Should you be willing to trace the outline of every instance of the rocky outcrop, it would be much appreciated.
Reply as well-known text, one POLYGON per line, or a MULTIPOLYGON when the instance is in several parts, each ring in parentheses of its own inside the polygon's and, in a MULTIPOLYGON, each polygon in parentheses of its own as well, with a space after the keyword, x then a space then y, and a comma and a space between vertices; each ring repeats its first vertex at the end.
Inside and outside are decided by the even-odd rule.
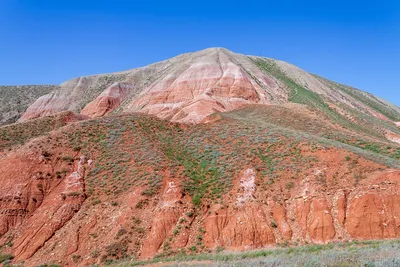
MULTIPOLYGON (((168 235, 172 234, 173 227, 177 224, 178 220, 182 213, 182 207, 178 204, 181 200, 182 196, 181 188, 177 182, 169 179, 166 179, 161 201, 159 203, 156 209, 154 219, 152 223, 150 232, 147 236, 142 248, 141 253, 141 258, 147 258, 154 255, 158 251, 168 235)), ((186 245, 186 242, 183 243, 186 245)))
POLYGON ((307 231, 312 241, 316 243, 324 243, 332 240, 335 235, 335 230, 331 213, 331 209, 328 205, 327 200, 323 198, 314 198, 310 203, 310 211, 307 217, 307 231))
POLYGON ((22 121, 29 119, 51 115, 59 112, 67 110, 74 111, 74 107, 78 105, 83 98, 85 88, 88 88, 96 78, 94 77, 83 77, 81 78, 73 79, 64 83, 60 85, 60 89, 54 91, 46 95, 39 97, 25 112, 19 120, 22 121))
POLYGON ((229 249, 246 249, 263 247, 275 243, 275 237, 271 227, 270 220, 267 211, 263 205, 255 201, 254 194, 256 189, 255 182, 256 174, 253 169, 246 169, 241 175, 237 188, 232 190, 236 192, 236 204, 226 207, 219 205, 214 205, 210 211, 210 215, 206 217, 204 225, 206 230, 204 239, 206 247, 215 248, 218 246, 225 247, 229 249))
POLYGON ((54 233, 65 225, 79 209, 85 198, 84 179, 87 162, 83 155, 76 164, 70 166, 71 172, 66 169, 63 173, 55 171, 56 166, 60 167, 61 163, 45 151, 40 155, 31 152, 27 154, 13 153, 1 159, 0 170, 2 174, 2 182, 4 186, 0 194, 0 217, 1 243, 9 242, 11 237, 13 241, 13 254, 18 261, 28 259, 52 237, 54 233))
POLYGON ((108 114, 118 107, 125 98, 129 92, 134 86, 128 83, 115 83, 109 87, 99 95, 96 99, 85 106, 81 112, 81 114, 91 117, 100 117, 108 114))
MULTIPOLYGON (((371 187, 364 186, 352 188, 344 188, 335 194, 322 195, 315 192, 313 197, 293 196, 287 200, 284 205, 271 200, 264 202, 260 199, 248 198, 243 202, 242 193, 238 195, 241 200, 232 206, 213 205, 204 222, 206 232, 204 241, 207 247, 213 248, 220 246, 230 249, 244 249, 262 247, 284 241, 295 242, 327 243, 333 241, 356 239, 378 239, 399 237, 399 209, 396 204, 400 199, 398 180, 400 176, 400 171, 389 171, 371 179, 370 182, 378 184, 371 187)), ((244 171, 238 191, 247 195, 243 187, 249 180, 244 171)), ((299 187, 297 192, 305 192, 311 188, 299 187)))
POLYGON ((34 215, 25 222, 25 226, 19 238, 16 239, 14 245, 14 253, 16 257, 16 260, 24 260, 32 256, 38 249, 42 247, 47 240, 54 235, 55 232, 65 225, 80 208, 85 199, 84 184, 85 167, 86 161, 85 157, 81 156, 75 170, 68 176, 46 196, 45 200, 40 207, 35 211, 34 215))
POLYGON ((398 183, 400 176, 400 172, 391 172, 390 174, 380 176, 367 191, 363 192, 359 189, 351 193, 350 196, 349 206, 347 211, 346 226, 351 237, 355 239, 373 239, 392 238, 399 237, 400 233, 399 229, 400 225, 399 217, 400 209, 398 204, 400 199, 398 183))
POLYGON ((287 241, 292 239, 293 232, 288 222, 286 208, 282 205, 271 200, 268 204, 270 208, 272 215, 273 220, 271 223, 272 226, 277 227, 282 236, 284 241, 287 241))
POLYGON ((13 228, 21 225, 29 215, 31 215, 42 203, 46 193, 56 182, 51 175, 52 170, 51 165, 47 164, 43 158, 39 158, 29 153, 26 158, 19 155, 14 154, 0 158, 0 171, 2 174, 2 189, 0 195, 0 234, 3 235, 13 228), (25 168, 32 163, 34 164, 30 169, 25 168))
MULTIPOLYGON (((270 183, 270 173, 263 171, 262 166, 268 159, 257 155, 232 172, 231 185, 218 192, 218 188, 206 192, 206 183, 219 183, 217 179, 208 181, 208 168, 193 171, 192 166, 180 156, 174 162, 175 150, 169 150, 173 141, 154 138, 151 131, 155 131, 154 124, 165 132, 170 125, 178 135, 188 131, 194 137, 196 127, 208 130, 217 123, 224 123, 225 118, 202 125, 181 125, 142 116, 139 121, 132 120, 136 115, 115 124, 102 124, 107 120, 111 121, 117 117, 74 123, 76 119, 73 113, 69 112, 60 118, 73 123, 4 153, 0 159, 0 173, 3 187, 0 191, 0 244, 14 244, 4 248, 5 252, 15 255, 16 262, 24 261, 27 267, 53 262, 65 266, 84 266, 103 263, 111 259, 121 259, 129 256, 146 259, 159 254, 166 255, 182 252, 206 251, 223 248, 229 250, 244 250, 279 245, 314 243, 322 244, 350 240, 395 238, 400 236, 398 219, 400 211, 397 204, 400 200, 400 171, 373 162, 344 149, 315 144, 311 148, 307 142, 284 154, 282 158, 295 161, 298 172, 293 172, 289 161, 277 163, 278 167, 286 166, 270 183), (118 163, 105 161, 110 142, 118 140, 122 149, 119 153, 130 153, 131 157, 120 157, 118 163), (96 150, 89 146, 81 148, 82 144, 95 138, 98 142, 96 150), (203 193, 201 201, 193 201, 190 191, 203 193), (130 130, 115 138, 115 131, 112 127, 130 130), (157 157, 156 166, 142 162, 157 157), (190 179, 195 172, 198 184, 192 184, 190 179), (133 145, 141 146, 134 154, 133 145), (221 193, 221 197, 216 197, 213 192, 221 193), (142 131, 143 136, 133 134, 142 131), (119 190, 111 190, 123 184, 119 190), (100 164, 92 167, 93 161, 100 164), (160 140, 167 141, 167 147, 160 140)), ((221 147, 221 150, 231 148, 230 144, 221 147)), ((219 158, 221 165, 227 162, 219 158)), ((119 158, 118 152, 111 155, 119 158)), ((255 154, 259 150, 249 150, 255 154)), ((273 163, 267 166, 273 168, 273 163)))
MULTIPOLYGON (((236 57, 234 54, 222 49, 212 49, 214 50, 203 51, 194 57, 188 59, 189 66, 183 69, 178 73, 168 75, 160 81, 151 85, 129 105, 128 110, 134 110, 156 115, 163 118, 168 118, 173 121, 190 122, 198 122, 208 115, 218 111, 225 111, 235 109, 246 104, 257 103, 265 104, 273 101, 272 97, 264 91, 266 90, 271 91, 278 99, 279 89, 279 84, 271 78, 264 74, 258 71, 261 81, 257 83, 246 70, 242 65, 246 63, 246 59, 242 57, 236 57)), ((281 89, 282 99, 284 98, 284 93, 281 89)), ((252 70, 257 71, 253 65, 252 70)))
POLYGON ((233 207, 228 209, 218 206, 213 207, 211 210, 211 215, 206 218, 204 225, 206 231, 204 239, 205 245, 210 248, 225 247, 230 250, 243 249, 258 248, 270 245, 275 244, 275 236, 269 224, 267 215, 261 205, 254 203, 248 203, 235 210, 233 207))
POLYGON ((396 143, 400 144, 400 134, 397 134, 393 132, 389 131, 387 131, 385 135, 387 139, 395 143, 396 143))
POLYGON ((92 101, 110 86, 116 82, 123 80, 126 75, 123 73, 113 73, 115 74, 110 74, 87 76, 72 79, 61 84, 58 89, 40 97, 30 106, 28 108, 19 120, 22 121, 29 119, 51 115, 59 112, 69 110, 78 113, 84 108, 86 104, 92 101))

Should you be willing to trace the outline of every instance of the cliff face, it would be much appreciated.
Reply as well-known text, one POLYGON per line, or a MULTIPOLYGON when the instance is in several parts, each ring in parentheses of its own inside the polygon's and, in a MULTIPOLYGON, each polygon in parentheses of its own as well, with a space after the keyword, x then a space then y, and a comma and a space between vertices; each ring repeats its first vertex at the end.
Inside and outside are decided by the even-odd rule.
POLYGON ((400 238, 400 179, 399 108, 367 93, 307 73, 290 64, 275 60, 235 54, 225 49, 216 48, 183 55, 142 68, 118 73, 77 78, 66 82, 52 92, 39 98, 27 109, 20 122, 0 127, 0 242, 4 252, 14 255, 16 263, 24 262, 24 266, 55 263, 65 266, 83 266, 132 257, 139 259, 183 253, 197 253, 218 250, 244 250, 279 245, 323 244, 336 241, 400 238))
POLYGON ((12 153, 1 159, 2 163, 0 169, 2 176, 1 206, 0 229, 3 243, 10 242, 10 237, 13 241, 13 253, 18 261, 27 259, 34 255, 53 235, 69 221, 80 208, 85 199, 84 182, 86 159, 83 155, 77 163, 65 162, 46 151, 28 150, 12 153), (8 235, 14 231, 18 232, 17 237, 8 235))

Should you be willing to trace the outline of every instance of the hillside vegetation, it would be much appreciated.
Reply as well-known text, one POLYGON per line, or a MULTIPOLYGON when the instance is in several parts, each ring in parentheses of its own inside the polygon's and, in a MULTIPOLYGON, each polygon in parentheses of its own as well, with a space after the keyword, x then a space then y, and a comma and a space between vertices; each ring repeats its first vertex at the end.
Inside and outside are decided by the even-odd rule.
POLYGON ((0 111, 0 125, 3 125, 13 123, 17 121, 31 104, 38 98, 43 95, 47 94, 51 92, 58 87, 54 85, 27 85, 25 86, 0 86, 0 96, 1 100, 0 111))

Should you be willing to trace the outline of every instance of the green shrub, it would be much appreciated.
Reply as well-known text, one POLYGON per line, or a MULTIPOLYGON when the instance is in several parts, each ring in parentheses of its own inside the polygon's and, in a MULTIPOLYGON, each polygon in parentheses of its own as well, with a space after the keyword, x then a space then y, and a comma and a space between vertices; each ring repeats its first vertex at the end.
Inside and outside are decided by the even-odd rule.
POLYGON ((294 187, 294 183, 292 182, 288 182, 287 184, 286 182, 285 188, 289 190, 293 188, 294 187))
POLYGON ((197 194, 193 196, 192 203, 197 206, 201 205, 201 199, 200 195, 197 194))
POLYGON ((12 260, 14 257, 13 255, 9 254, 0 254, 0 263, 4 263, 4 262, 12 260))

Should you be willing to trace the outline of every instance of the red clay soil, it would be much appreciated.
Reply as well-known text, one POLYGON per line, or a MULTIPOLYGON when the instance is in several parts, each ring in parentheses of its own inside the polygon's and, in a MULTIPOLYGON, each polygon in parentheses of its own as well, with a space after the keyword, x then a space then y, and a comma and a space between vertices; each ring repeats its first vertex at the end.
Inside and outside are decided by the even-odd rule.
POLYGON ((166 250, 178 250, 192 247, 199 241, 197 236, 201 234, 205 250, 220 247, 231 250, 241 250, 259 248, 284 242, 297 243, 324 243, 341 240, 394 238, 400 236, 400 208, 397 204, 400 200, 400 171, 389 169, 351 154, 359 161, 356 167, 343 159, 350 153, 337 149, 312 152, 321 162, 306 176, 302 177, 290 191, 282 186, 292 179, 285 177, 265 191, 259 189, 260 175, 253 167, 243 166, 243 171, 235 177, 232 191, 224 197, 223 204, 214 204, 197 208, 191 202, 191 198, 182 192, 181 182, 166 171, 163 178, 163 187, 158 195, 147 200, 140 194, 143 188, 136 188, 115 198, 118 206, 105 202, 95 206, 86 201, 85 184, 85 173, 91 168, 92 160, 81 155, 77 152, 69 151, 74 156, 75 162, 67 162, 56 156, 61 150, 64 154, 69 149, 64 147, 53 150, 42 143, 42 148, 29 148, 28 144, 0 159, 0 170, 2 183, 0 204, 2 212, 0 219, 1 240, 3 244, 12 242, 12 247, 6 249, 15 256, 15 262, 25 261, 25 266, 34 266, 42 262, 55 262, 67 266, 80 266, 102 262, 104 253, 118 258, 129 252, 143 259, 166 250), (363 177, 358 183, 354 183, 354 173, 362 173, 363 177), (326 177, 325 185, 320 182, 321 173, 326 177), (55 172, 61 169, 67 170, 61 176, 55 172), (141 201, 144 206, 136 208, 141 201))

